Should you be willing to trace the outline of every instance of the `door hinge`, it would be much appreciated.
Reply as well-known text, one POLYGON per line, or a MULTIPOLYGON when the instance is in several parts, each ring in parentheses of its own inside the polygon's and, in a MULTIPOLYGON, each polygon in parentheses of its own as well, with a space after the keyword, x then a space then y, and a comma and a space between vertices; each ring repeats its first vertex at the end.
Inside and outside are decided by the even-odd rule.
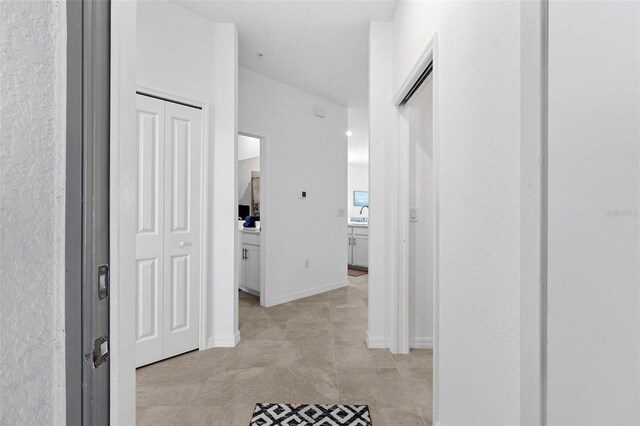
POLYGON ((109 297, 109 266, 105 264, 98 267, 98 296, 99 300, 103 300, 109 297))
POLYGON ((104 364, 108 362, 109 356, 109 339, 107 335, 103 335, 94 341, 94 346, 92 354, 94 368, 97 368, 104 364))

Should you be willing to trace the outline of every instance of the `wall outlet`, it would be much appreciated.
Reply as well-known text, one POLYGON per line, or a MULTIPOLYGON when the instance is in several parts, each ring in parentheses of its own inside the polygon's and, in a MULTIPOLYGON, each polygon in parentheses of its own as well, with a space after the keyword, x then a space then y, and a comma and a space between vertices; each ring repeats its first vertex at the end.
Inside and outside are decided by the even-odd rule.
POLYGON ((337 217, 340 218, 346 217, 346 213, 345 209, 338 209, 337 212, 337 217))

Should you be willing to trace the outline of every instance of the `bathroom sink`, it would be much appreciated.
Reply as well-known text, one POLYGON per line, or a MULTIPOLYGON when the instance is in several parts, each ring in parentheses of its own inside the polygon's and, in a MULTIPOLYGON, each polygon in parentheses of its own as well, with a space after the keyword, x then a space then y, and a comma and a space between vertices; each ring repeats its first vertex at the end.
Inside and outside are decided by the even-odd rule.
POLYGON ((350 217, 349 220, 352 223, 368 223, 368 217, 350 217))

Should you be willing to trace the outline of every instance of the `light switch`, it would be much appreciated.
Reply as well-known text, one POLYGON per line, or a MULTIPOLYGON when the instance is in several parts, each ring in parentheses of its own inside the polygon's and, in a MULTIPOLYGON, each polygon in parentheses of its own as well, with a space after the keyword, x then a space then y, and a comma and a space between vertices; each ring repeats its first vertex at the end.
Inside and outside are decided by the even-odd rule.
POLYGON ((414 207, 410 207, 412 208, 409 208, 409 221, 412 222, 418 222, 418 208, 414 207))
POLYGON ((338 209, 337 212, 337 217, 340 218, 346 217, 346 213, 345 209, 338 209))

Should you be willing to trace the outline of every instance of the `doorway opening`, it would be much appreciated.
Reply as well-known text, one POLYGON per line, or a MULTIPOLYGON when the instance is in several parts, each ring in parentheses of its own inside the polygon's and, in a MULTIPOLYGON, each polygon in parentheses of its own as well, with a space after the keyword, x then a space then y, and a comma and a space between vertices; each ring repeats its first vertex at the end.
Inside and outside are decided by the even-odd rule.
MULTIPOLYGON (((362 161, 358 162, 354 161, 349 158, 348 169, 348 202, 347 206, 348 218, 348 229, 347 233, 348 249, 347 253, 348 259, 348 275, 351 277, 357 277, 362 276, 368 273, 369 261, 369 230, 368 226, 369 212, 369 180, 368 182, 369 170, 368 161, 362 161)), ((352 152, 357 149, 351 141, 351 134, 349 142, 350 158, 352 152)))
POLYGON ((404 105, 401 112, 408 125, 408 190, 406 196, 408 207, 408 216, 400 219, 409 222, 405 224, 406 238, 406 262, 409 306, 408 304, 408 331, 410 348, 433 348, 433 305, 434 235, 434 211, 433 140, 432 135, 433 121, 432 116, 433 92, 432 79, 430 78, 420 85, 404 105))
POLYGON ((397 317, 392 319, 392 327, 397 327, 395 342, 399 353, 408 353, 410 349, 432 349, 431 375, 430 380, 432 391, 430 411, 434 419, 438 419, 438 306, 439 284, 438 263, 439 254, 438 177, 437 87, 437 74, 436 61, 437 35, 434 35, 402 85, 393 102, 397 109, 398 129, 398 181, 399 185, 398 206, 398 286, 394 296, 397 302, 397 317))
MULTIPOLYGON (((237 201, 238 207, 237 228, 240 256, 238 276, 238 306, 256 305, 265 306, 265 282, 264 278, 265 262, 264 214, 266 204, 265 175, 264 137, 243 133, 239 133, 237 140, 237 201)), ((245 319, 239 310, 239 329, 245 319)))

